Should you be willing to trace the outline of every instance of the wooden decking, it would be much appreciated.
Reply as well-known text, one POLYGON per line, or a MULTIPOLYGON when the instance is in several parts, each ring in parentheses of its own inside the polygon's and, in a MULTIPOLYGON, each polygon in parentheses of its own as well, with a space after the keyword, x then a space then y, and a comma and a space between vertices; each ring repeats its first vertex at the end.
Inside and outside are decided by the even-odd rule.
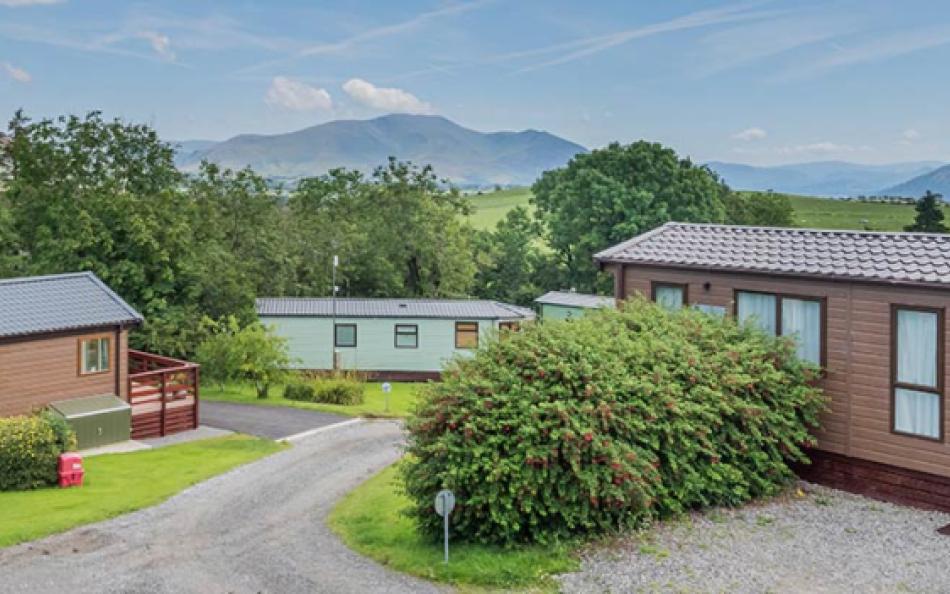
POLYGON ((135 350, 129 350, 128 400, 132 408, 131 439, 159 437, 195 428, 199 425, 199 366, 194 363, 135 350))

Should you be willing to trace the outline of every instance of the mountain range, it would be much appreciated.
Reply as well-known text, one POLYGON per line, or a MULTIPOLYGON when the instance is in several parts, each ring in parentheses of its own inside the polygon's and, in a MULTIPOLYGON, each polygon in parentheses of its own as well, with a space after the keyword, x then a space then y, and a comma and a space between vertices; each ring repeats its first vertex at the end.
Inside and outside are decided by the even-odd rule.
POLYGON ((196 141, 178 142, 177 165, 185 171, 194 171, 203 159, 231 168, 252 167, 256 172, 271 178, 288 180, 322 174, 333 168, 344 167, 369 173, 378 166, 385 164, 390 156, 417 164, 431 164, 437 174, 460 186, 529 185, 544 171, 565 165, 575 154, 588 151, 585 147, 545 132, 533 130, 484 133, 463 127, 441 116, 394 114, 367 120, 337 120, 284 134, 266 135, 239 135, 222 142, 196 141))
MULTIPOLYGON (((549 133, 535 130, 484 133, 463 127, 441 116, 392 114, 367 120, 336 120, 289 133, 269 135, 243 134, 224 141, 188 140, 176 143, 176 164, 185 171, 195 171, 203 159, 234 169, 249 166, 268 178, 284 181, 323 174, 333 168, 342 167, 370 173, 391 156, 420 165, 431 164, 438 175, 462 187, 473 187, 531 185, 543 171, 563 166, 576 154, 588 151, 585 147, 549 133)), ((884 195, 918 197, 928 190, 950 196, 950 165, 936 161, 920 161, 873 165, 836 161, 821 161, 771 166, 758 166, 710 160, 706 165, 721 176, 732 188, 740 190, 771 190, 784 193, 832 197, 884 195)))
POLYGON ((944 163, 933 161, 906 162, 880 165, 869 165, 838 161, 824 161, 774 166, 758 166, 714 161, 705 164, 721 176, 730 187, 741 190, 770 190, 786 193, 830 197, 842 197, 864 195, 882 195, 919 197, 923 192, 920 187, 937 192, 950 190, 950 169, 941 167, 944 163), (942 181, 930 177, 942 169, 947 169, 942 181), (919 179, 913 186, 908 185, 919 179))

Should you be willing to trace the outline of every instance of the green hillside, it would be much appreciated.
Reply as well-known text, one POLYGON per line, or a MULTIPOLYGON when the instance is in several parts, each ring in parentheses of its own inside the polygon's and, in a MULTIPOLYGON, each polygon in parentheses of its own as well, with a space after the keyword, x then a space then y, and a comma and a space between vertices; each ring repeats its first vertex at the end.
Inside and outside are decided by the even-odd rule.
MULTIPOLYGON (((794 212, 794 221, 797 226, 804 227, 836 229, 866 229, 888 231, 898 231, 914 220, 914 209, 912 205, 850 201, 800 196, 790 196, 794 212)), ((482 229, 491 228, 502 218, 509 209, 519 205, 529 206, 530 188, 514 188, 480 195, 471 195, 470 199, 475 211, 469 218, 473 226, 482 229)), ((950 221, 950 208, 945 207, 946 216, 950 221)))

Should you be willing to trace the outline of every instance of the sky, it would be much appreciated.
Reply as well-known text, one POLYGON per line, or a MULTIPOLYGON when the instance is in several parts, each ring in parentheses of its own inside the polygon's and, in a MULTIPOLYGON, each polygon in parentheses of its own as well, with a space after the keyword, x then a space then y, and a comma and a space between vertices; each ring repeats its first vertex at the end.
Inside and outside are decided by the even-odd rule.
POLYGON ((944 0, 791 0, 731 1, 411 0, 369 2, 200 0, 139 3, 107 0, 0 0, 0 116, 6 121, 18 107, 36 119, 100 109, 106 116, 152 124, 166 140, 225 139, 241 133, 278 134, 336 119, 365 119, 392 112, 437 114, 479 131, 542 129, 592 148, 642 139, 661 142, 694 159, 770 164, 834 159, 870 163, 923 160, 950 161, 950 4, 944 0))

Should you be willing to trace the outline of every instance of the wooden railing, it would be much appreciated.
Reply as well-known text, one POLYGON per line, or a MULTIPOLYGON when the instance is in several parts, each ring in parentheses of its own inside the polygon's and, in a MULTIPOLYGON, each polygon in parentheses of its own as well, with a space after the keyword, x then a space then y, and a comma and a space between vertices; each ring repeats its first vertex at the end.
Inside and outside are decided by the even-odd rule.
POLYGON ((199 378, 200 366, 194 363, 135 350, 129 350, 128 361, 129 367, 127 397, 132 409, 132 439, 162 436, 197 427, 199 422, 199 378))

